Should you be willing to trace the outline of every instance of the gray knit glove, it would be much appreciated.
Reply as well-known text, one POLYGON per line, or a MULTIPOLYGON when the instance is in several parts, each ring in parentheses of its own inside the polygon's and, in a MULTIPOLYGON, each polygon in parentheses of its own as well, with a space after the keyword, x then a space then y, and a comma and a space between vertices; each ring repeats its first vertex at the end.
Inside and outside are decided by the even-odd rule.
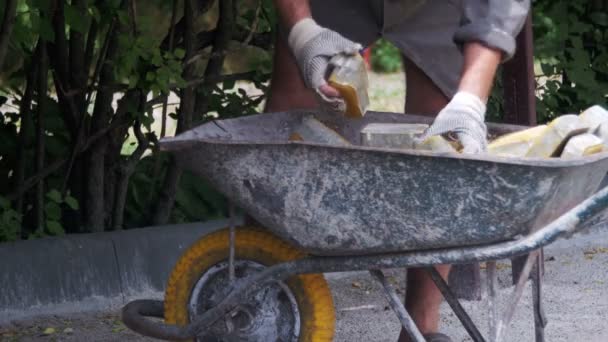
POLYGON ((330 59, 336 55, 341 54, 354 55, 363 47, 359 44, 355 43, 345 38, 336 32, 320 26, 311 18, 306 18, 296 23, 292 28, 289 35, 288 40, 289 45, 295 57, 306 85, 308 87, 315 90, 322 105, 330 110, 343 113, 346 107, 343 99, 339 97, 327 97, 318 89, 327 83, 326 78, 331 66, 330 59))
POLYGON ((470 93, 462 92, 458 92, 440 113, 438 114, 433 123, 423 134, 420 139, 422 141, 432 136, 444 134, 450 132, 455 133, 463 147, 463 153, 477 153, 484 152, 487 147, 487 129, 484 120, 486 106, 480 98, 470 93))

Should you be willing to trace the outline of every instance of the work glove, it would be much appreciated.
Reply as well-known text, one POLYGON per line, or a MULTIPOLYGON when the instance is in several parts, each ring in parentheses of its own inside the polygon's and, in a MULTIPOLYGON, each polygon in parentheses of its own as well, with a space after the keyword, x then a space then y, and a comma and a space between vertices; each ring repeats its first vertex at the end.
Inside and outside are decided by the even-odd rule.
POLYGON ((353 42, 336 32, 320 26, 312 18, 305 18, 296 23, 292 28, 288 37, 288 43, 293 53, 307 87, 313 89, 316 93, 321 105, 326 109, 336 112, 343 112, 347 109, 344 100, 340 97, 329 97, 321 91, 321 88, 327 84, 326 78, 332 67, 330 60, 335 56, 339 54, 353 55, 357 54, 362 47, 361 45, 353 42))
POLYGON ((454 132, 463 147, 463 153, 477 153, 484 152, 487 147, 487 128, 484 122, 486 107, 484 103, 478 96, 465 92, 458 92, 446 106, 439 113, 432 124, 422 135, 419 139, 423 141, 432 136, 437 135, 441 135, 450 132, 454 132))

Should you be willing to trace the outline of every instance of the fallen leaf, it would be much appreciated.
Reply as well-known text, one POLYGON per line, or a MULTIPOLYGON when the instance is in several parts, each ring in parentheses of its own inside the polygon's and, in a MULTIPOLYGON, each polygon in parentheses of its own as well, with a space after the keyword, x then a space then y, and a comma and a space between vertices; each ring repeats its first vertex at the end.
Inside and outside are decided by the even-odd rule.
POLYGON ((72 328, 68 327, 69 328, 65 328, 63 331, 63 333, 70 334, 71 334, 75 331, 72 328))
POLYGON ((353 282, 352 285, 353 288, 361 288, 361 284, 358 282, 353 282))
POLYGON ((510 269, 511 267, 511 265, 510 264, 502 263, 496 263, 496 268, 497 270, 510 269))
POLYGON ((112 330, 112 332, 117 333, 121 332, 126 330, 126 328, 122 323, 118 323, 116 324, 115 324, 112 330))
POLYGON ((45 335, 50 335, 55 333, 56 331, 56 329, 52 327, 47 327, 43 332, 42 334, 45 335))

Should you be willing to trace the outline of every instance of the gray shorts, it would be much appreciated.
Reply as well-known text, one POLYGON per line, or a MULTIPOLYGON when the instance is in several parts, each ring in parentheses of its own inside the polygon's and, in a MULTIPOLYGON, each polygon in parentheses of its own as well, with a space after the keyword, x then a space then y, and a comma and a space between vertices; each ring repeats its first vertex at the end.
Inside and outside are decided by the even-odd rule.
POLYGON ((459 0, 310 0, 313 17, 320 25, 334 30, 348 38, 367 47, 382 36, 400 49, 402 53, 421 69, 442 91, 445 95, 451 98, 456 92, 463 62, 463 57, 460 49, 453 41, 454 32, 458 29, 462 15, 459 0))

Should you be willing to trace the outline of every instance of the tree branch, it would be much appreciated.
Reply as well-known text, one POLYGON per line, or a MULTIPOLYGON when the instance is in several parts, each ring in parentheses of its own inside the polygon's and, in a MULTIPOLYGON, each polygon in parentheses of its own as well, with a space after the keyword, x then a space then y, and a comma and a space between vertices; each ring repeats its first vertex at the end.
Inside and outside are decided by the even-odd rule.
MULTIPOLYGON (((205 78, 211 78, 218 77, 221 73, 225 57, 225 52, 231 39, 235 24, 234 21, 234 13, 233 0, 224 0, 219 2, 219 17, 217 27, 216 29, 217 33, 214 38, 213 46, 209 60, 203 76, 205 78)), ((208 103, 207 99, 203 92, 199 92, 196 99, 197 110, 204 113, 207 111, 208 103)), ((187 62, 193 58, 186 58, 187 62)))
MULTIPOLYGON (((196 17, 204 14, 211 9, 211 8, 215 0, 198 0, 194 6, 195 13, 192 14, 196 17)), ((176 42, 180 42, 183 38, 185 21, 187 20, 183 16, 177 23, 172 25, 172 29, 174 30, 174 37, 176 40, 176 42)), ((166 35, 161 44, 161 49, 166 50, 169 45, 170 35, 166 35)))
POLYGON ((5 0, 4 16, 3 17, 2 25, 0 28, 0 70, 1 70, 7 53, 12 31, 15 22, 16 14, 17 0, 5 0))
MULTIPOLYGON (((18 159, 15 174, 15 178, 13 191, 17 190, 24 184, 26 171, 27 158, 27 150, 31 143, 30 136, 33 124, 32 111, 32 101, 37 79, 38 67, 37 59, 39 61, 38 52, 40 47, 36 47, 36 52, 30 61, 29 69, 27 73, 26 86, 24 94, 20 102, 19 112, 21 116, 21 124, 19 134, 19 142, 17 154, 18 159)), ((24 203, 23 193, 18 195, 15 201, 15 209, 19 214, 23 215, 24 203)), ((22 235, 21 231, 18 236, 22 235)))
MULTIPOLYGON (((39 70, 37 80, 37 109, 36 132, 35 167, 36 172, 40 172, 43 170, 45 161, 45 129, 44 118, 47 108, 47 99, 48 69, 47 60, 47 50, 46 45, 41 38, 38 44, 39 48, 38 54, 39 58, 38 63, 39 70)), ((45 227, 44 202, 44 181, 40 180, 36 185, 34 208, 35 220, 35 226, 37 230, 43 230, 45 227)))
POLYGON ((84 56, 85 64, 85 69, 87 77, 88 82, 88 77, 91 70, 92 63, 95 49, 95 45, 99 29, 99 25, 98 22, 93 20, 88 33, 87 38, 85 49, 85 58, 84 56))
MULTIPOLYGON (((69 158, 64 158, 51 163, 42 170, 33 176, 27 179, 16 189, 9 195, 5 197, 11 201, 22 195, 38 183, 57 171, 69 161, 69 158)), ((86 152, 96 143, 101 139, 107 137, 108 133, 115 129, 125 127, 130 125, 130 122, 113 121, 111 125, 95 133, 89 137, 87 141, 78 152, 76 156, 79 156, 86 152)))
MULTIPOLYGON (((182 172, 181 168, 172 157, 169 164, 152 219, 153 223, 158 225, 167 223, 169 219, 174 203, 178 185, 182 172)), ((194 54, 195 48, 195 40, 194 23, 195 19, 194 12, 194 0, 185 0, 184 5, 184 36, 185 54, 184 61, 187 61, 194 54)), ((195 92, 193 86, 187 86, 182 90, 181 97, 181 104, 178 116, 177 132, 179 133, 191 126, 195 103, 195 92)), ((194 65, 190 64, 185 64, 183 74, 183 78, 191 78, 195 71, 194 65)), ((221 0, 221 4, 226 0, 221 0)))
POLYGON ((256 30, 259 23, 260 14, 263 4, 262 5, 262 0, 258 0, 258 4, 256 10, 254 18, 254 20, 249 31, 249 33, 245 40, 243 41, 243 45, 249 45, 249 44, 252 40, 256 30))
MULTIPOLYGON (((273 34, 270 32, 254 33, 244 30, 237 30, 233 35, 233 40, 242 42, 239 47, 246 46, 254 46, 263 49, 269 49, 273 43, 273 34)), ((204 50, 212 45, 216 34, 216 30, 202 31, 197 36, 197 50, 204 50)))
MULTIPOLYGON (((209 86, 209 85, 213 85, 227 81, 253 80, 254 77, 258 75, 258 71, 251 71, 247 72, 239 73, 223 75, 218 75, 214 77, 207 77, 209 78, 202 77, 195 79, 186 81, 187 86, 194 86, 202 84, 209 86)), ((267 77, 271 74, 262 74, 263 77, 267 77)))
POLYGON ((64 0, 54 0, 51 13, 52 24, 55 37, 54 43, 48 43, 50 62, 54 71, 54 81, 58 99, 62 107, 68 109, 61 111, 62 117, 70 132, 71 137, 75 140, 77 133, 77 122, 78 112, 72 98, 63 95, 70 91, 69 58, 69 49, 65 29, 64 0))
MULTIPOLYGON (((85 217, 85 225, 91 232, 104 231, 106 223, 106 198, 105 194, 106 164, 105 160, 109 140, 105 137, 94 144, 88 154, 86 163, 87 167, 86 176, 87 181, 85 187, 86 204, 85 217)), ((100 66, 99 73, 99 84, 100 90, 96 93, 95 103, 91 119, 91 130, 96 131, 102 130, 109 126, 111 120, 113 95, 113 91, 108 89, 116 83, 114 72, 114 63, 118 55, 118 35, 124 28, 118 24, 116 18, 114 18, 111 25, 111 30, 107 35, 108 43, 104 61, 100 66), (114 24, 118 27, 113 29, 114 24)), ((131 0, 123 0, 121 3, 121 10, 127 9, 131 0)))
MULTIPOLYGON (((52 21, 55 38, 54 42, 50 44, 52 48, 55 61, 54 67, 62 80, 69 80, 69 72, 68 45, 65 30, 65 26, 64 1, 60 0, 54 0, 54 9, 52 17, 52 21)), ((65 91, 70 88, 68 83, 64 83, 65 91)))
MULTIPOLYGON (((142 131, 140 122, 136 121, 133 127, 134 133, 138 142, 138 146, 131 156, 127 160, 122 162, 118 170, 118 180, 114 191, 115 197, 112 216, 112 227, 116 230, 122 229, 124 224, 124 214, 128 189, 130 178, 136 168, 137 164, 145 152, 150 146, 150 142, 142 131)), ((143 93, 140 100, 140 109, 143 109, 143 102, 146 102, 143 93)))
MULTIPOLYGON (((154 192, 154 188, 156 185, 160 176, 161 166, 161 157, 160 150, 157 145, 153 148, 154 164, 152 174, 152 185, 151 190, 148 195, 148 203, 152 200, 154 192)), ((174 45, 175 28, 178 8, 178 0, 173 0, 172 12, 170 26, 168 47, 169 51, 173 51, 174 45)), ((169 94, 165 94, 163 100, 161 118, 161 124, 160 139, 164 138, 166 134, 167 119, 168 111, 168 100, 170 95, 170 91, 169 94)), ((152 109, 150 113, 154 113, 152 109)))
MULTIPOLYGON (((85 69, 85 38, 83 34, 74 29, 70 29, 69 52, 69 64, 70 82, 71 88, 81 89, 86 87, 87 76, 88 74, 85 69)), ((86 16, 86 2, 83 0, 72 0, 72 6, 76 7, 82 16, 86 16)), ((77 99, 78 108, 82 108, 84 99, 77 99)))

